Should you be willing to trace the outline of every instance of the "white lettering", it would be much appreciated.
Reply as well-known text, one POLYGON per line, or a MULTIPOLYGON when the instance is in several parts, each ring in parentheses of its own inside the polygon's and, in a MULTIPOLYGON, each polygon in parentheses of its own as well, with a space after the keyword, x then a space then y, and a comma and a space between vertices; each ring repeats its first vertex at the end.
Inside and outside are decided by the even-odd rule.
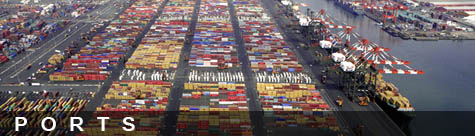
POLYGON ((53 131, 54 130, 56 126, 56 122, 54 118, 50 117, 45 117, 41 122, 41 126, 44 131, 53 131), (52 125, 51 128, 47 129, 49 128, 46 128, 46 124, 45 126, 46 120, 51 120, 52 121, 52 125))
POLYGON ((105 131, 105 120, 107 119, 111 119, 108 117, 97 117, 97 119, 101 120, 101 131, 105 131))
POLYGON ((135 125, 131 123, 127 122, 127 120, 135 121, 134 120, 132 117, 127 117, 123 119, 123 120, 124 125, 126 125, 130 127, 128 130, 126 127, 122 127, 124 131, 134 131, 135 129, 135 125))
POLYGON ((79 117, 71 117, 70 120, 70 131, 74 131, 74 127, 77 127, 79 131, 84 131, 81 126, 83 123, 83 119, 79 117), (74 120, 79 120, 79 123, 77 124, 74 123, 74 120))
POLYGON ((21 126, 25 126, 27 123, 27 119, 24 117, 15 117, 15 131, 19 131, 19 127, 21 126), (23 123, 21 124, 19 124, 19 120, 23 120, 23 123))

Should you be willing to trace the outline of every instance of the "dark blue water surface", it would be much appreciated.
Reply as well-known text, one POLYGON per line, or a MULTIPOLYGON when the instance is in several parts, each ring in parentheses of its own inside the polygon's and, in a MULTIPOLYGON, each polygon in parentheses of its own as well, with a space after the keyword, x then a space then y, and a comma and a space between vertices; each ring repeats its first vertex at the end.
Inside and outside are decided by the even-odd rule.
MULTIPOLYGON (((380 45, 392 49, 388 52, 398 58, 403 60, 407 60, 411 62, 410 67, 422 70, 426 73, 422 75, 384 75, 384 79, 394 83, 402 94, 408 98, 417 111, 416 117, 411 124, 411 135, 434 135, 473 134, 475 129, 475 117, 475 79, 475 41, 424 41, 404 40, 391 36, 379 28, 374 21, 364 16, 356 16, 334 5, 333 1, 321 0, 296 0, 296 2, 303 2, 308 4, 313 11, 318 11, 321 9, 325 9, 329 15, 339 21, 347 24, 356 26, 355 32, 380 45)), ((306 7, 301 9, 306 12, 306 7)))
MULTIPOLYGON (((475 59, 475 41, 453 41, 449 40, 441 41, 425 41, 403 40, 399 38, 391 36, 379 28, 374 21, 364 16, 356 16, 334 5, 333 1, 321 0, 297 0, 297 2, 303 2, 308 4, 313 11, 318 11, 321 9, 325 9, 328 15, 340 22, 355 26, 354 31, 366 38, 380 45, 392 49, 388 53, 402 60, 407 60, 411 62, 410 67, 424 71, 425 75, 399 75, 385 74, 384 77, 387 81, 393 82, 404 96, 408 97, 414 107, 419 111, 475 111, 475 59)), ((305 11, 304 7, 301 11, 305 11)))

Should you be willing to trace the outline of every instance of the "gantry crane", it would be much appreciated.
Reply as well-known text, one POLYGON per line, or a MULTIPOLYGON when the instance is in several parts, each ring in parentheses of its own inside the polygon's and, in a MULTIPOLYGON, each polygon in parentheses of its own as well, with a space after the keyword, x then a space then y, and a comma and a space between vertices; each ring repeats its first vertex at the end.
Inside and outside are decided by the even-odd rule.
POLYGON ((388 53, 389 49, 372 42, 357 33, 353 32, 354 26, 344 25, 336 25, 328 15, 326 15, 324 10, 321 10, 318 14, 311 16, 311 20, 317 24, 314 29, 309 30, 309 34, 316 35, 323 38, 318 39, 320 47, 329 51, 330 55, 326 57, 333 59, 332 64, 327 66, 335 72, 339 77, 339 86, 344 90, 346 95, 351 99, 356 98, 360 91, 357 90, 369 90, 362 93, 366 96, 371 95, 375 95, 376 79, 379 74, 424 74, 423 71, 414 69, 408 66, 410 62, 396 58, 388 53), (330 47, 321 45, 322 41, 327 41, 330 43, 330 47), (333 47, 339 47, 334 51, 333 47), (334 46, 336 45, 344 45, 342 46, 334 46))

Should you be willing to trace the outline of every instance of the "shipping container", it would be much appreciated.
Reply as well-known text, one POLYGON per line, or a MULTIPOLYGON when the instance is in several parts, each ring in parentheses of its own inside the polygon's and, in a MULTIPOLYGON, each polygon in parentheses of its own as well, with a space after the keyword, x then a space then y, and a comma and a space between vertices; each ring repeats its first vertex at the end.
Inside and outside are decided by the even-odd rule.
POLYGON ((189 65, 193 67, 203 67, 218 68, 222 69, 224 68, 239 67, 239 62, 237 57, 236 44, 231 21, 230 20, 229 8, 226 0, 218 0, 216 1, 201 1, 199 15, 197 24, 195 29, 194 34, 191 51, 189 59, 189 65))
MULTIPOLYGON (((115 69, 116 66, 124 60, 125 54, 133 46, 135 41, 143 31, 145 26, 150 22, 153 15, 157 14, 157 9, 163 1, 157 0, 153 0, 149 1, 145 0, 138 0, 121 14, 118 19, 112 21, 105 29, 105 30, 94 36, 89 44, 82 48, 80 50, 77 54, 72 55, 71 58, 67 59, 61 72, 56 72, 55 75, 70 74, 79 76, 73 80, 104 80, 108 78, 111 70, 115 69), (83 64, 77 64, 79 63, 85 63, 83 64)), ((54 80, 58 82, 63 80, 54 80)))
POLYGON ((47 115, 61 121, 57 121, 57 126, 65 127, 69 125, 68 119, 77 115, 86 105, 88 100, 83 98, 61 97, 49 98, 47 92, 45 93, 30 94, 21 96, 14 96, 7 94, 2 94, 3 98, 0 107, 1 111, 7 113, 0 121, 0 127, 5 128, 12 128, 4 130, 14 131, 14 117, 21 115, 27 119, 28 121, 27 127, 31 128, 40 126, 41 119, 47 115), (28 98, 41 97, 43 99, 32 100, 28 98), (12 112, 15 111, 15 113, 12 112))
POLYGON ((194 3, 193 1, 169 1, 164 8, 161 15, 157 18, 156 23, 152 25, 150 30, 145 36, 140 44, 126 64, 126 69, 160 69, 167 70, 171 69, 174 70, 178 67, 181 51, 184 45, 185 38, 187 33, 193 11, 194 3))
POLYGON ((303 73, 302 65, 298 63, 297 58, 289 45, 285 41, 281 33, 277 30, 276 25, 268 14, 264 10, 259 0, 239 0, 233 2, 235 9, 235 13, 238 19, 250 63, 251 69, 256 73, 258 97, 264 113, 264 120, 265 126, 269 129, 275 128, 282 129, 293 127, 303 127, 320 128, 334 130, 338 130, 338 126, 334 117, 331 113, 329 107, 320 94, 320 90, 317 90, 310 77, 303 73))
POLYGON ((213 83, 185 83, 185 90, 182 96, 182 101, 180 107, 180 112, 178 117, 177 130, 177 135, 198 135, 202 134, 211 135, 252 135, 252 131, 251 126, 247 101, 245 94, 245 85, 232 82, 215 82, 213 83))
POLYGON ((129 136, 138 135, 160 135, 160 128, 163 122, 166 107, 168 104, 168 95, 172 86, 172 83, 159 81, 114 81, 106 95, 102 106, 96 107, 96 111, 93 115, 93 118, 100 117, 111 117, 106 122, 107 124, 106 131, 101 131, 101 124, 100 120, 90 120, 84 130, 80 135, 125 135, 129 136), (126 117, 130 117, 134 118, 135 130, 130 132, 124 131, 122 128, 124 125, 122 121, 126 117))
POLYGON ((242 0, 233 2, 238 20, 239 20, 239 25, 242 31, 242 35, 245 42, 245 46, 247 51, 252 71, 283 72, 302 72, 303 70, 302 65, 298 63, 297 58, 294 54, 289 45, 287 45, 283 38, 281 33, 279 33, 274 23, 269 16, 260 5, 259 1, 249 0, 242 0))
POLYGON ((162 104, 166 105, 168 101, 167 99, 170 92, 171 87, 171 83, 169 82, 155 81, 144 81, 146 82, 132 81, 128 82, 124 81, 119 81, 121 82, 114 82, 111 86, 108 92, 105 96, 106 99, 154 99, 159 100, 160 104, 162 104))
POLYGON ((337 130, 338 128, 335 118, 331 113, 328 105, 323 99, 319 90, 315 89, 315 85, 309 84, 300 84, 278 83, 258 83, 257 86, 258 93, 261 105, 264 112, 265 121, 266 125, 273 127, 287 127, 291 126, 296 127, 304 127, 321 128, 333 130, 337 130))
MULTIPOLYGON (((0 20, 0 28, 2 31, 0 34, 0 38, 2 42, 5 41, 5 44, 0 45, 0 50, 3 50, 0 54, 0 62, 5 62, 15 57, 26 49, 30 48, 41 43, 48 38, 48 35, 55 35, 70 24, 70 21, 65 20, 64 12, 69 9, 67 7, 59 6, 62 4, 51 4, 40 6, 39 5, 33 6, 20 4, 17 6, 9 8, 12 12, 5 17, 0 20), (47 18, 55 18, 53 20, 47 18), (61 20, 63 21, 56 21, 61 20)), ((87 6, 87 4, 80 4, 77 8, 83 8, 87 6)))
POLYGON ((101 131, 101 120, 90 120, 84 128, 80 135, 103 135, 107 136, 122 135, 126 136, 145 135, 160 135, 160 129, 164 115, 165 105, 159 104, 157 100, 149 99, 139 99, 135 100, 120 100, 116 101, 112 100, 106 100, 103 106, 97 107, 93 115, 93 118, 102 117, 110 117, 105 121, 106 127, 105 131, 101 131), (121 127, 126 127, 123 122, 124 117, 130 117, 134 118, 135 131, 124 131, 121 127))

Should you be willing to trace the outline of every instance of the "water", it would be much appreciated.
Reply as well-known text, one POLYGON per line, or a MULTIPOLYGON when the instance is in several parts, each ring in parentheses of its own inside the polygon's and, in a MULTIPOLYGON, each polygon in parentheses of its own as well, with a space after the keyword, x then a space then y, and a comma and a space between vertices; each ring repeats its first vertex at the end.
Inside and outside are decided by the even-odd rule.
POLYGON ((411 102, 417 111, 475 111, 475 94, 475 86, 473 77, 475 77, 475 61, 473 61, 475 48, 475 41, 425 41, 403 40, 399 38, 391 36, 379 28, 372 19, 362 16, 355 16, 334 5, 332 1, 318 0, 305 1, 313 11, 318 11, 321 9, 325 9, 327 13, 338 21, 343 22, 357 27, 353 30, 373 42, 392 50, 387 52, 400 59, 410 61, 410 67, 422 70, 426 73, 422 75, 396 75, 388 74, 384 75, 385 79, 395 84, 403 95, 409 98, 411 102))
MULTIPOLYGON (((385 80, 392 82, 398 87, 400 92, 409 99, 417 111, 430 111, 428 112, 418 112, 419 114, 411 125, 415 135, 424 134, 434 134, 438 135, 449 134, 447 130, 449 125, 454 130, 458 128, 452 124, 465 125, 459 121, 455 121, 453 117, 455 112, 445 112, 432 116, 425 116, 431 114, 435 111, 475 111, 475 78, 475 61, 472 59, 475 58, 475 41, 422 41, 404 40, 390 36, 390 35, 378 28, 374 21, 364 16, 356 16, 334 5, 333 1, 321 0, 296 0, 296 2, 303 2, 308 4, 313 11, 326 10, 328 14, 337 20, 357 27, 353 30, 373 42, 391 49, 389 53, 398 58, 403 60, 407 60, 411 62, 410 66, 415 69, 419 69, 424 71, 425 75, 384 75, 385 80), (427 122, 432 120, 433 123, 427 122), (442 122, 441 118, 445 118, 442 122)), ((469 112, 456 112, 464 114, 472 114, 469 112)), ((472 123, 474 118, 462 118, 471 120, 472 123)), ((301 11, 307 11, 304 7, 301 11)))

